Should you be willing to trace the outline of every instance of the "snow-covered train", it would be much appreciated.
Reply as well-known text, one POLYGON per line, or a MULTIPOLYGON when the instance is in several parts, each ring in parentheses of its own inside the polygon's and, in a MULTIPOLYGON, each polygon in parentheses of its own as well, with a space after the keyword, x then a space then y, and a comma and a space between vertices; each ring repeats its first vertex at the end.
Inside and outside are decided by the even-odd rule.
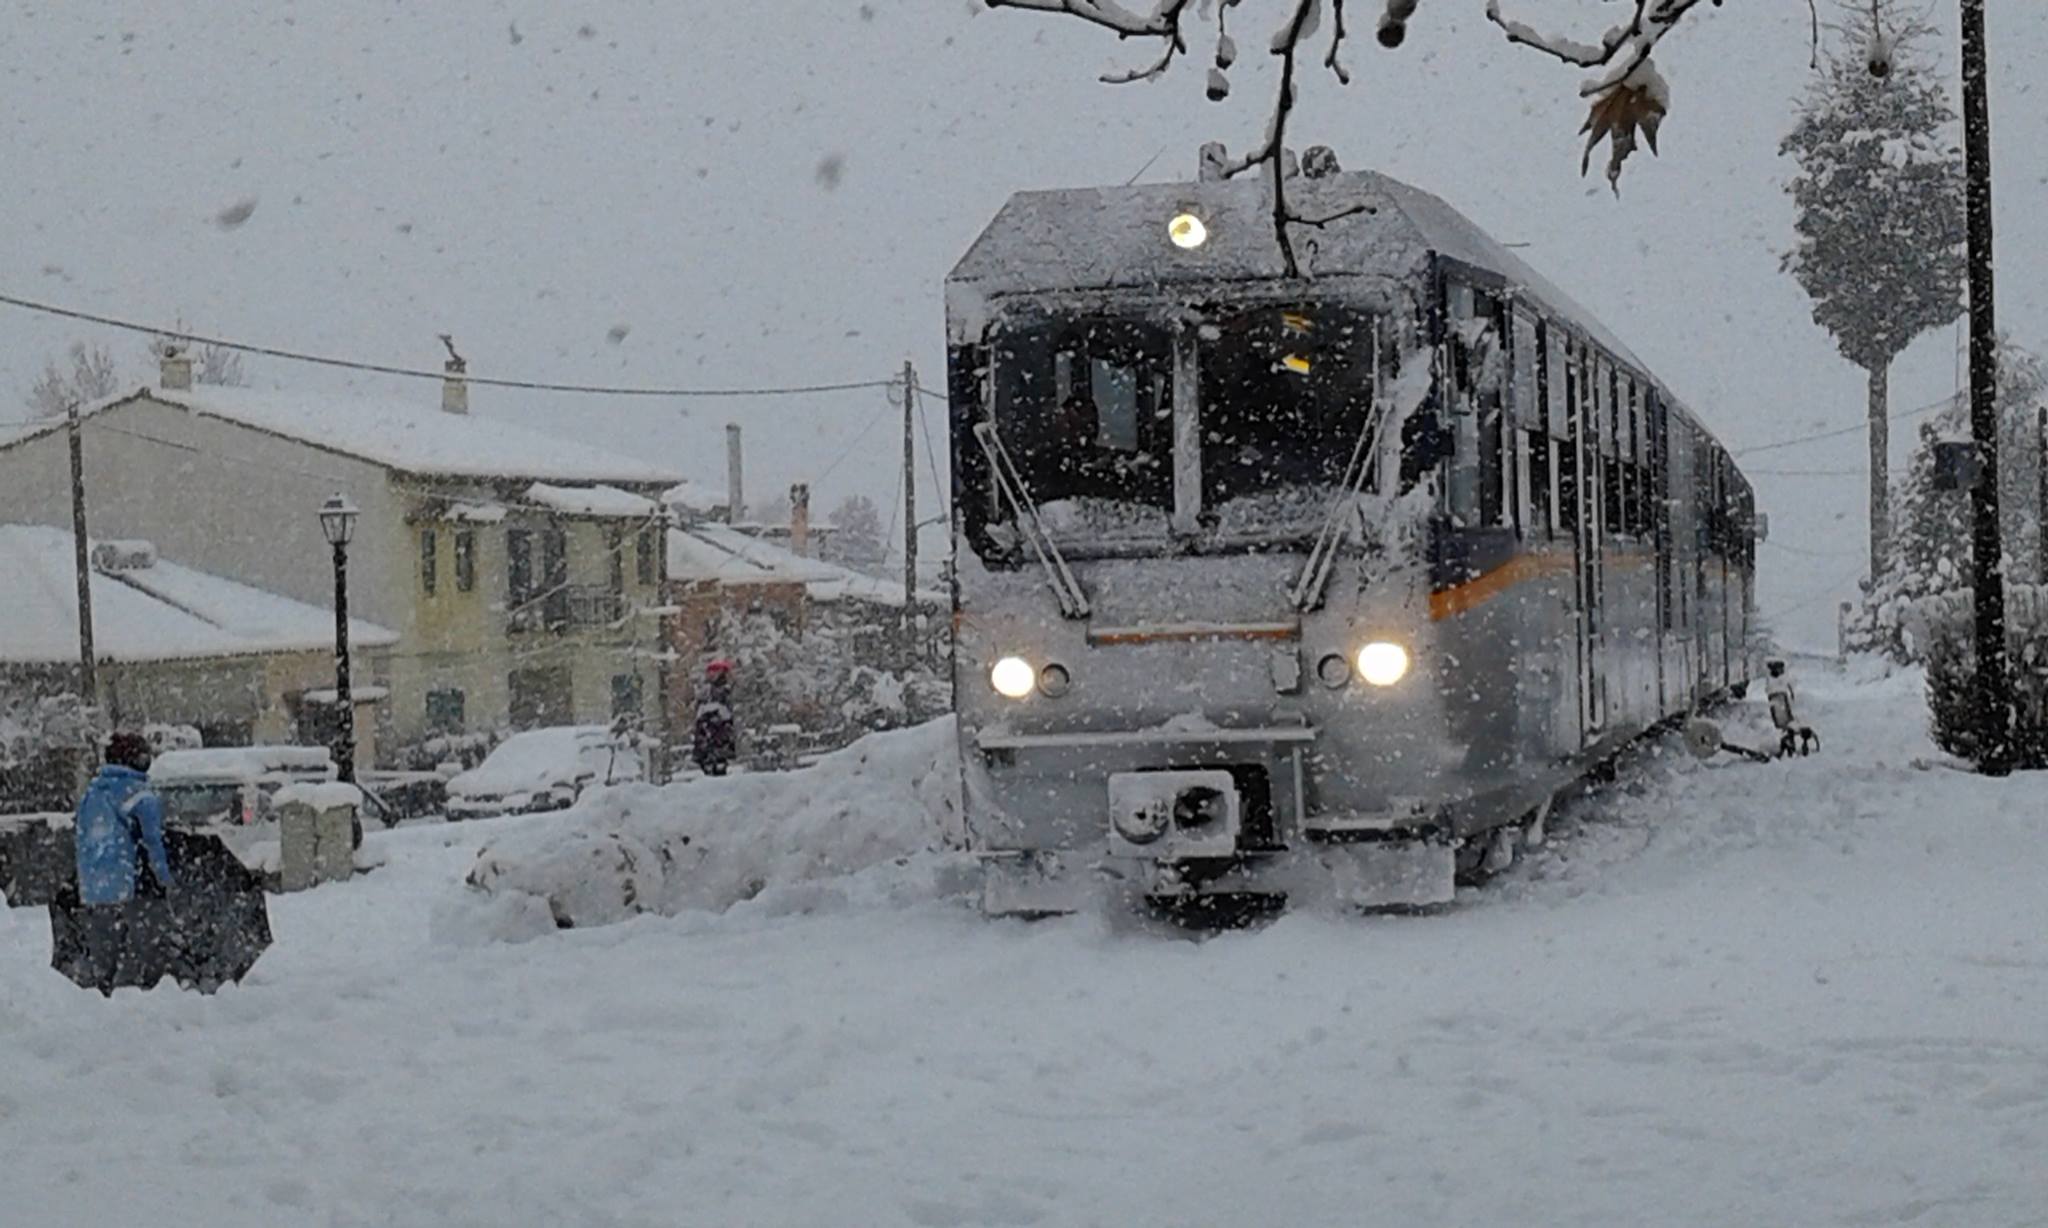
POLYGON ((1017 193, 947 279, 955 582, 955 683, 969 831, 986 867, 984 906, 993 913, 1070 911, 1101 890, 1193 911, 1257 909, 1310 895, 1377 908, 1448 901, 1457 876, 1501 867, 1539 829, 1553 798, 1646 732, 1747 684, 1757 517, 1752 490, 1726 452, 1614 334, 1528 265, 1438 198, 1377 173, 1344 173, 1319 149, 1286 184, 1298 250, 1301 276, 1287 276, 1275 237, 1270 184, 1251 178, 1017 193))

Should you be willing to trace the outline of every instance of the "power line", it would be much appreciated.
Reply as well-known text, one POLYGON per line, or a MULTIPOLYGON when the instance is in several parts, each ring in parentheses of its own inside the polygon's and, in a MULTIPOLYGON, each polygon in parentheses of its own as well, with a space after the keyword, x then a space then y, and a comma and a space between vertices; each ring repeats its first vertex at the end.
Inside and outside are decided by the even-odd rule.
MULTIPOLYGON (((177 328, 166 328, 26 299, 0 293, 0 304, 24 310, 152 336, 171 336, 188 342, 283 360, 406 378, 444 380, 447 372, 338 358, 196 334, 177 328)), ((723 388, 614 386, 473 376, 465 374, 462 378, 474 385, 556 393, 634 397, 700 398, 738 398, 809 395, 895 386, 898 381, 886 379, 780 386, 723 388)))
MULTIPOLYGON (((1735 457, 1794 446, 1805 443, 1867 431, 1867 422, 1854 425, 1776 441, 1735 450, 1730 454, 1735 457)), ((1888 415, 1888 421, 1897 421, 1927 414, 1948 408, 1957 402, 1953 396, 1917 408, 1888 415)))
POLYGON ((950 506, 945 485, 940 477, 936 461, 936 455, 923 400, 915 402, 921 432, 924 439, 928 462, 931 471, 934 494, 946 515, 946 520, 950 521, 950 506))
POLYGON ((852 455, 856 446, 888 412, 896 407, 892 400, 885 399, 879 409, 840 450, 838 456, 812 480, 812 485, 818 486, 848 458, 852 455))

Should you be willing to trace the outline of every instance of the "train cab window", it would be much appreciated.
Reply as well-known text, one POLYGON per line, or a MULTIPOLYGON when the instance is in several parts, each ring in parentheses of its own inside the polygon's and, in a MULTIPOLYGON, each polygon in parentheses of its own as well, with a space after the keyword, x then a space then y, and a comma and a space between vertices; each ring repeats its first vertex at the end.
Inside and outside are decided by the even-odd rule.
POLYGON ((1200 327, 1199 371, 1204 509, 1230 522, 1254 511, 1253 504, 1234 511, 1228 506, 1234 501, 1338 485, 1371 410, 1377 354, 1375 319, 1367 313, 1328 305, 1268 306, 1214 315, 1200 327))
POLYGON ((1078 319, 1009 329, 996 340, 992 359, 996 377, 998 429, 1033 499, 1040 504, 1077 499, 1095 499, 1168 508, 1172 498, 1172 341, 1166 329, 1130 321, 1078 319))

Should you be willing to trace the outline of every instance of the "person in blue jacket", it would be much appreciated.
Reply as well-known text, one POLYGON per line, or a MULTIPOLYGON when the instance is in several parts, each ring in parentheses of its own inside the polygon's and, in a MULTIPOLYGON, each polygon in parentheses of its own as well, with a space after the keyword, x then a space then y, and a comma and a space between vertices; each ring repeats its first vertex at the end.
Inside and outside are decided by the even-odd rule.
POLYGON ((146 772, 152 757, 146 740, 133 733, 117 733, 108 742, 104 764, 87 788, 75 814, 75 845, 80 902, 86 905, 120 904, 132 898, 137 886, 138 854, 145 855, 158 885, 169 887, 171 875, 163 839, 163 812, 159 797, 149 788, 146 772))

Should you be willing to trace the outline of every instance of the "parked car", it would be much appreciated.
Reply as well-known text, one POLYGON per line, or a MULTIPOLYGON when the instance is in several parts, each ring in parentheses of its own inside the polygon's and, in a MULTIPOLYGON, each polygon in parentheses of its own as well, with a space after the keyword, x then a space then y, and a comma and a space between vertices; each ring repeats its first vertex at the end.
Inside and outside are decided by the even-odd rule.
POLYGON ((325 747, 255 746, 170 750, 156 756, 149 769, 150 784, 162 800, 167 824, 190 828, 219 825, 248 825, 274 820, 273 796, 289 783, 330 781, 336 778, 336 767, 325 747))
POLYGON ((447 784, 447 818, 458 819, 555 810, 570 807, 588 786, 640 780, 644 774, 640 756, 631 741, 602 726, 561 726, 519 732, 499 745, 475 768, 455 776, 447 784))

